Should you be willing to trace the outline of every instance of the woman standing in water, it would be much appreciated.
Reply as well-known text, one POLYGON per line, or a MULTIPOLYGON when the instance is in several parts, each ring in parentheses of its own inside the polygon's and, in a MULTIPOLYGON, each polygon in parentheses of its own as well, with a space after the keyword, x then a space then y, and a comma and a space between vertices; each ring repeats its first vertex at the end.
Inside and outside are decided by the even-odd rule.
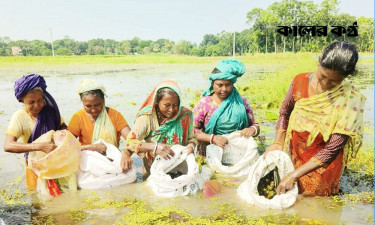
POLYGON ((346 79, 348 75, 353 75, 358 58, 358 53, 355 45, 347 42, 334 42, 324 49, 322 54, 319 58, 319 64, 316 71, 297 75, 292 82, 281 107, 280 114, 276 127, 275 142, 266 150, 265 157, 268 151, 283 149, 290 153, 295 171, 283 177, 277 189, 277 193, 283 193, 292 188, 294 183, 298 182, 299 192, 309 196, 325 196, 339 193, 339 181, 349 155, 354 158, 362 143, 363 129, 363 117, 365 97, 352 85, 346 79))

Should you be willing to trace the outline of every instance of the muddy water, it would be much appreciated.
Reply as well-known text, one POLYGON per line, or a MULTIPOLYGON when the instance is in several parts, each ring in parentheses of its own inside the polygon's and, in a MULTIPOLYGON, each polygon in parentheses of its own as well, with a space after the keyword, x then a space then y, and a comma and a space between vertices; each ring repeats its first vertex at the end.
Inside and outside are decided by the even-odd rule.
MULTIPOLYGON (((47 90, 53 95, 59 105, 62 116, 67 123, 74 112, 82 108, 77 91, 82 79, 94 79, 103 83, 107 90, 106 105, 117 109, 123 114, 130 125, 133 123, 136 113, 146 96, 157 82, 167 79, 173 79, 177 81, 184 92, 182 104, 188 106, 193 97, 186 91, 204 90, 208 84, 207 77, 214 65, 83 65, 74 65, 70 66, 39 66, 0 68, 0 148, 3 149, 4 135, 7 126, 13 112, 23 107, 15 98, 13 92, 13 83, 20 75, 30 73, 38 73, 44 76, 48 86, 47 90)), ((122 216, 130 210, 126 207, 101 209, 104 207, 87 208, 87 200, 98 197, 103 200, 112 201, 119 201, 123 199, 135 198, 145 201, 154 207, 165 206, 173 206, 185 210, 195 216, 213 216, 219 211, 217 205, 229 203, 241 213, 248 217, 259 217, 277 215, 296 215, 307 220, 317 220, 324 224, 373 224, 374 208, 373 204, 351 203, 342 205, 336 203, 330 198, 308 198, 300 196, 294 206, 286 210, 263 210, 256 207, 250 207, 236 195, 236 188, 226 187, 222 193, 211 199, 202 198, 201 194, 171 199, 161 199, 153 195, 144 183, 135 183, 114 188, 110 190, 87 191, 83 190, 73 193, 65 193, 55 199, 40 204, 36 195, 25 197, 28 205, 35 204, 36 212, 40 217, 52 215, 54 222, 58 224, 112 224, 121 220, 122 216), (86 218, 82 220, 72 220, 69 213, 71 209, 83 211, 86 218)), ((2 189, 10 187, 6 182, 11 181, 24 173, 23 154, 11 154, 0 151, 0 182, 2 189)), ((372 128, 365 135, 365 140, 372 142, 374 136, 373 127, 374 104, 373 85, 367 85, 361 90, 367 97, 365 120, 366 126, 372 128)), ((248 74, 260 74, 264 72, 265 68, 253 65, 248 67, 248 74)), ((16 185, 24 192, 25 186, 22 181, 16 185)), ((280 65, 266 69, 267 71, 280 69, 280 65)))

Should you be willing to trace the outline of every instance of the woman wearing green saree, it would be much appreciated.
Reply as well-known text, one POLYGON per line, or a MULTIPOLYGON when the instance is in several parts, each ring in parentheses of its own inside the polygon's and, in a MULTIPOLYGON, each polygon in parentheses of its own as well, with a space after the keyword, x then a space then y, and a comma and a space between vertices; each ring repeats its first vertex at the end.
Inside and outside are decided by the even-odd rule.
POLYGON ((193 116, 191 111, 181 105, 181 101, 180 90, 176 82, 171 80, 167 80, 162 82, 155 86, 153 90, 148 96, 138 112, 135 123, 127 137, 127 141, 126 145, 127 149, 139 155, 144 158, 144 165, 148 173, 155 156, 158 155, 168 160, 174 154, 170 147, 173 145, 180 145, 187 146, 189 153, 193 152, 197 142, 194 135, 192 120, 193 116))

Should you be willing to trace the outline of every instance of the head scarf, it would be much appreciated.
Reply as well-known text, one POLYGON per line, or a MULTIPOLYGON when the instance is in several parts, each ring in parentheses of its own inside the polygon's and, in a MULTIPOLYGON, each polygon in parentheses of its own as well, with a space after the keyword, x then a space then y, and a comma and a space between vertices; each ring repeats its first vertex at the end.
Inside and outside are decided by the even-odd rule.
POLYGON ((243 63, 236 59, 224 59, 226 60, 221 60, 217 66, 215 68, 220 71, 217 73, 212 73, 209 78, 209 86, 202 94, 202 96, 206 96, 210 95, 212 90, 213 90, 213 81, 216 80, 220 79, 225 80, 229 80, 233 82, 233 84, 236 83, 238 77, 240 77, 244 74, 246 69, 243 63))
MULTIPOLYGON (((30 143, 36 139, 43 134, 51 130, 56 130, 60 127, 61 123, 61 119, 59 110, 57 105, 54 99, 46 90, 47 85, 43 77, 37 74, 30 74, 16 80, 14 87, 15 91, 15 96, 18 101, 22 102, 22 98, 27 95, 27 93, 37 87, 40 87, 43 91, 43 96, 45 104, 39 114, 35 124, 34 128, 30 137, 28 141, 30 143)), ((27 157, 27 154, 24 155, 27 157)))
MULTIPOLYGON (((225 134, 230 133, 234 131, 243 129, 249 126, 249 122, 245 107, 239 93, 237 89, 233 86, 233 90, 228 96, 215 111, 212 115, 204 131, 209 134, 225 134)), ((209 78, 209 86, 202 94, 202 96, 206 96, 211 95, 211 91, 213 90, 213 82, 218 79, 223 80, 229 80, 233 82, 233 85, 237 81, 237 78, 242 76, 245 72, 246 69, 243 63, 236 59, 227 59, 219 62, 219 63, 216 67, 219 73, 212 73, 209 78)))
MULTIPOLYGON (((117 147, 119 146, 116 129, 115 128, 109 116, 103 101, 103 108, 100 114, 99 115, 96 119, 94 124, 94 128, 91 143, 93 144, 97 142, 97 141, 101 139, 108 143, 109 143, 117 147)), ((101 90, 106 97, 106 90, 104 86, 96 81, 88 79, 86 79, 81 81, 81 86, 77 92, 80 94, 84 93, 84 92, 96 90, 101 90)), ((86 115, 90 118, 92 118, 90 114, 86 113, 86 115)))
POLYGON ((181 100, 180 89, 175 81, 171 80, 163 81, 155 86, 142 105, 136 117, 143 115, 151 115, 155 110, 155 106, 157 91, 163 88, 168 88, 174 91, 178 96, 180 101, 179 110, 175 116, 164 123, 160 125, 160 127, 151 133, 153 142, 163 143, 171 145, 179 144, 183 145, 187 145, 188 137, 187 132, 189 127, 192 123, 192 112, 186 108, 181 105, 181 100), (186 121, 186 116, 190 116, 190 121, 186 121))
POLYGON ((106 97, 107 97, 106 92, 106 90, 104 86, 96 81, 88 79, 85 79, 81 81, 81 85, 78 91, 76 92, 79 94, 81 94, 88 91, 97 90, 101 90, 106 97))

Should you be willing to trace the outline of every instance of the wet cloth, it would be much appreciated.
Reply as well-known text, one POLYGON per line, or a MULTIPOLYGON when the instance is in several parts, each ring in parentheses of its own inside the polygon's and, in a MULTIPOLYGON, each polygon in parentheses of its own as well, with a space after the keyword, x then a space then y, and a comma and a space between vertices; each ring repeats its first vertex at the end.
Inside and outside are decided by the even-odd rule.
POLYGON ((228 140, 228 144, 226 145, 224 149, 216 145, 212 144, 207 146, 206 157, 206 161, 210 168, 219 173, 224 175, 228 175, 234 177, 238 177, 247 176, 251 168, 259 157, 257 149, 257 145, 252 137, 247 138, 243 136, 238 132, 232 132, 234 133, 222 135, 228 140), (223 163, 228 164, 223 166, 223 163))
MULTIPOLYGON (((94 124, 87 113, 83 109, 78 111, 74 114, 69 122, 68 126, 68 130, 78 137, 80 142, 84 145, 92 144, 94 137, 93 135, 96 124, 94 124)), ((115 129, 106 129, 107 132, 110 131, 115 135, 115 143, 112 145, 119 146, 119 142, 121 137, 121 130, 129 125, 128 124, 125 119, 121 114, 121 113, 116 110, 112 108, 107 108, 108 112, 107 113, 112 125, 115 129)), ((106 138, 104 135, 102 139, 109 142, 113 142, 113 134, 111 138, 106 138)), ((97 130, 100 127, 100 126, 97 126, 97 130)), ((108 121, 108 119, 105 120, 108 121)), ((99 121, 98 124, 99 125, 99 121)))
POLYGON ((174 197, 181 196, 189 194, 195 194, 199 187, 198 183, 196 180, 198 176, 199 170, 198 164, 196 163, 195 158, 193 154, 188 155, 188 151, 186 147, 179 145, 175 145, 171 147, 175 154, 171 159, 167 160, 164 159, 159 156, 156 156, 150 170, 150 175, 147 180, 147 185, 151 187, 153 191, 157 196, 164 197, 174 197), (172 171, 179 172, 183 174, 173 179, 168 173, 172 171))
POLYGON ((85 150, 81 152, 80 167, 80 171, 78 175, 78 186, 83 189, 96 189, 109 188, 125 184, 134 182, 136 179, 136 170, 134 164, 132 167, 127 173, 122 173, 121 162, 121 158, 122 154, 114 145, 107 143, 102 140, 100 140, 95 143, 101 143, 105 144, 107 148, 105 156, 95 151, 85 150))
MULTIPOLYGON (((142 105, 137 115, 135 123, 127 137, 127 148, 131 151, 136 152, 143 140, 147 142, 158 143, 162 143, 170 145, 180 145, 185 146, 189 143, 193 143, 197 144, 197 141, 194 135, 192 120, 193 119, 192 112, 188 109, 182 106, 181 105, 181 99, 180 90, 176 82, 171 80, 167 80, 162 82, 155 86, 142 105), (172 89, 178 96, 180 100, 179 110, 176 116, 160 124, 159 124, 155 108, 156 93, 159 90, 166 87, 172 89)), ((146 167, 151 165, 153 156, 151 153, 144 156, 148 159, 146 167)), ((145 155, 140 153, 141 157, 145 155)))
POLYGON ((328 141, 333 134, 338 134, 347 135, 349 139, 347 144, 331 163, 310 173, 309 176, 302 176, 298 181, 300 191, 307 195, 322 195, 324 196, 338 193, 341 174, 346 164, 349 155, 354 158, 362 143, 363 131, 363 117, 365 97, 361 94, 350 84, 345 80, 339 85, 330 90, 320 94, 308 97, 308 81, 310 77, 305 74, 301 74, 295 77, 294 82, 293 96, 298 99, 290 116, 289 123, 285 140, 284 150, 290 153, 296 169, 301 166, 313 157, 319 164, 320 160, 314 157, 317 154, 326 147, 328 141))
POLYGON ((68 130, 63 130, 59 131, 50 131, 42 135, 32 143, 50 142, 54 142, 57 148, 51 152, 47 154, 43 152, 39 151, 30 152, 28 159, 28 167, 36 174, 38 179, 37 184, 38 188, 38 192, 41 196, 49 198, 49 197, 56 196, 60 193, 60 190, 66 191, 67 190, 73 191, 77 190, 77 184, 75 174, 78 170, 80 154, 80 144, 74 136, 68 130), (51 186, 53 183, 55 187, 51 186))
MULTIPOLYGON (((229 95, 220 105, 217 110, 213 113, 210 120, 205 128, 205 133, 210 134, 216 134, 220 135, 229 133, 249 127, 249 120, 246 111, 245 107, 237 89, 233 86, 232 92, 229 95)), ((202 93, 202 97, 206 96, 210 96, 213 89, 213 81, 220 79, 225 80, 229 80, 233 82, 233 84, 236 82, 238 77, 242 76, 245 72, 245 67, 243 63, 235 59, 228 59, 220 61, 218 65, 216 66, 217 72, 211 74, 209 78, 209 87, 202 93)))
POLYGON ((298 195, 298 188, 296 184, 294 185, 292 189, 283 194, 275 195, 272 199, 268 199, 263 196, 259 195, 258 190, 258 185, 261 179, 277 167, 281 180, 285 175, 294 171, 293 163, 291 161, 289 156, 285 153, 280 150, 275 150, 277 151, 272 151, 267 154, 267 157, 259 157, 259 158, 251 169, 248 174, 248 178, 241 184, 237 190, 237 194, 243 199, 250 204, 266 209, 284 209, 292 206, 295 202, 298 195))

